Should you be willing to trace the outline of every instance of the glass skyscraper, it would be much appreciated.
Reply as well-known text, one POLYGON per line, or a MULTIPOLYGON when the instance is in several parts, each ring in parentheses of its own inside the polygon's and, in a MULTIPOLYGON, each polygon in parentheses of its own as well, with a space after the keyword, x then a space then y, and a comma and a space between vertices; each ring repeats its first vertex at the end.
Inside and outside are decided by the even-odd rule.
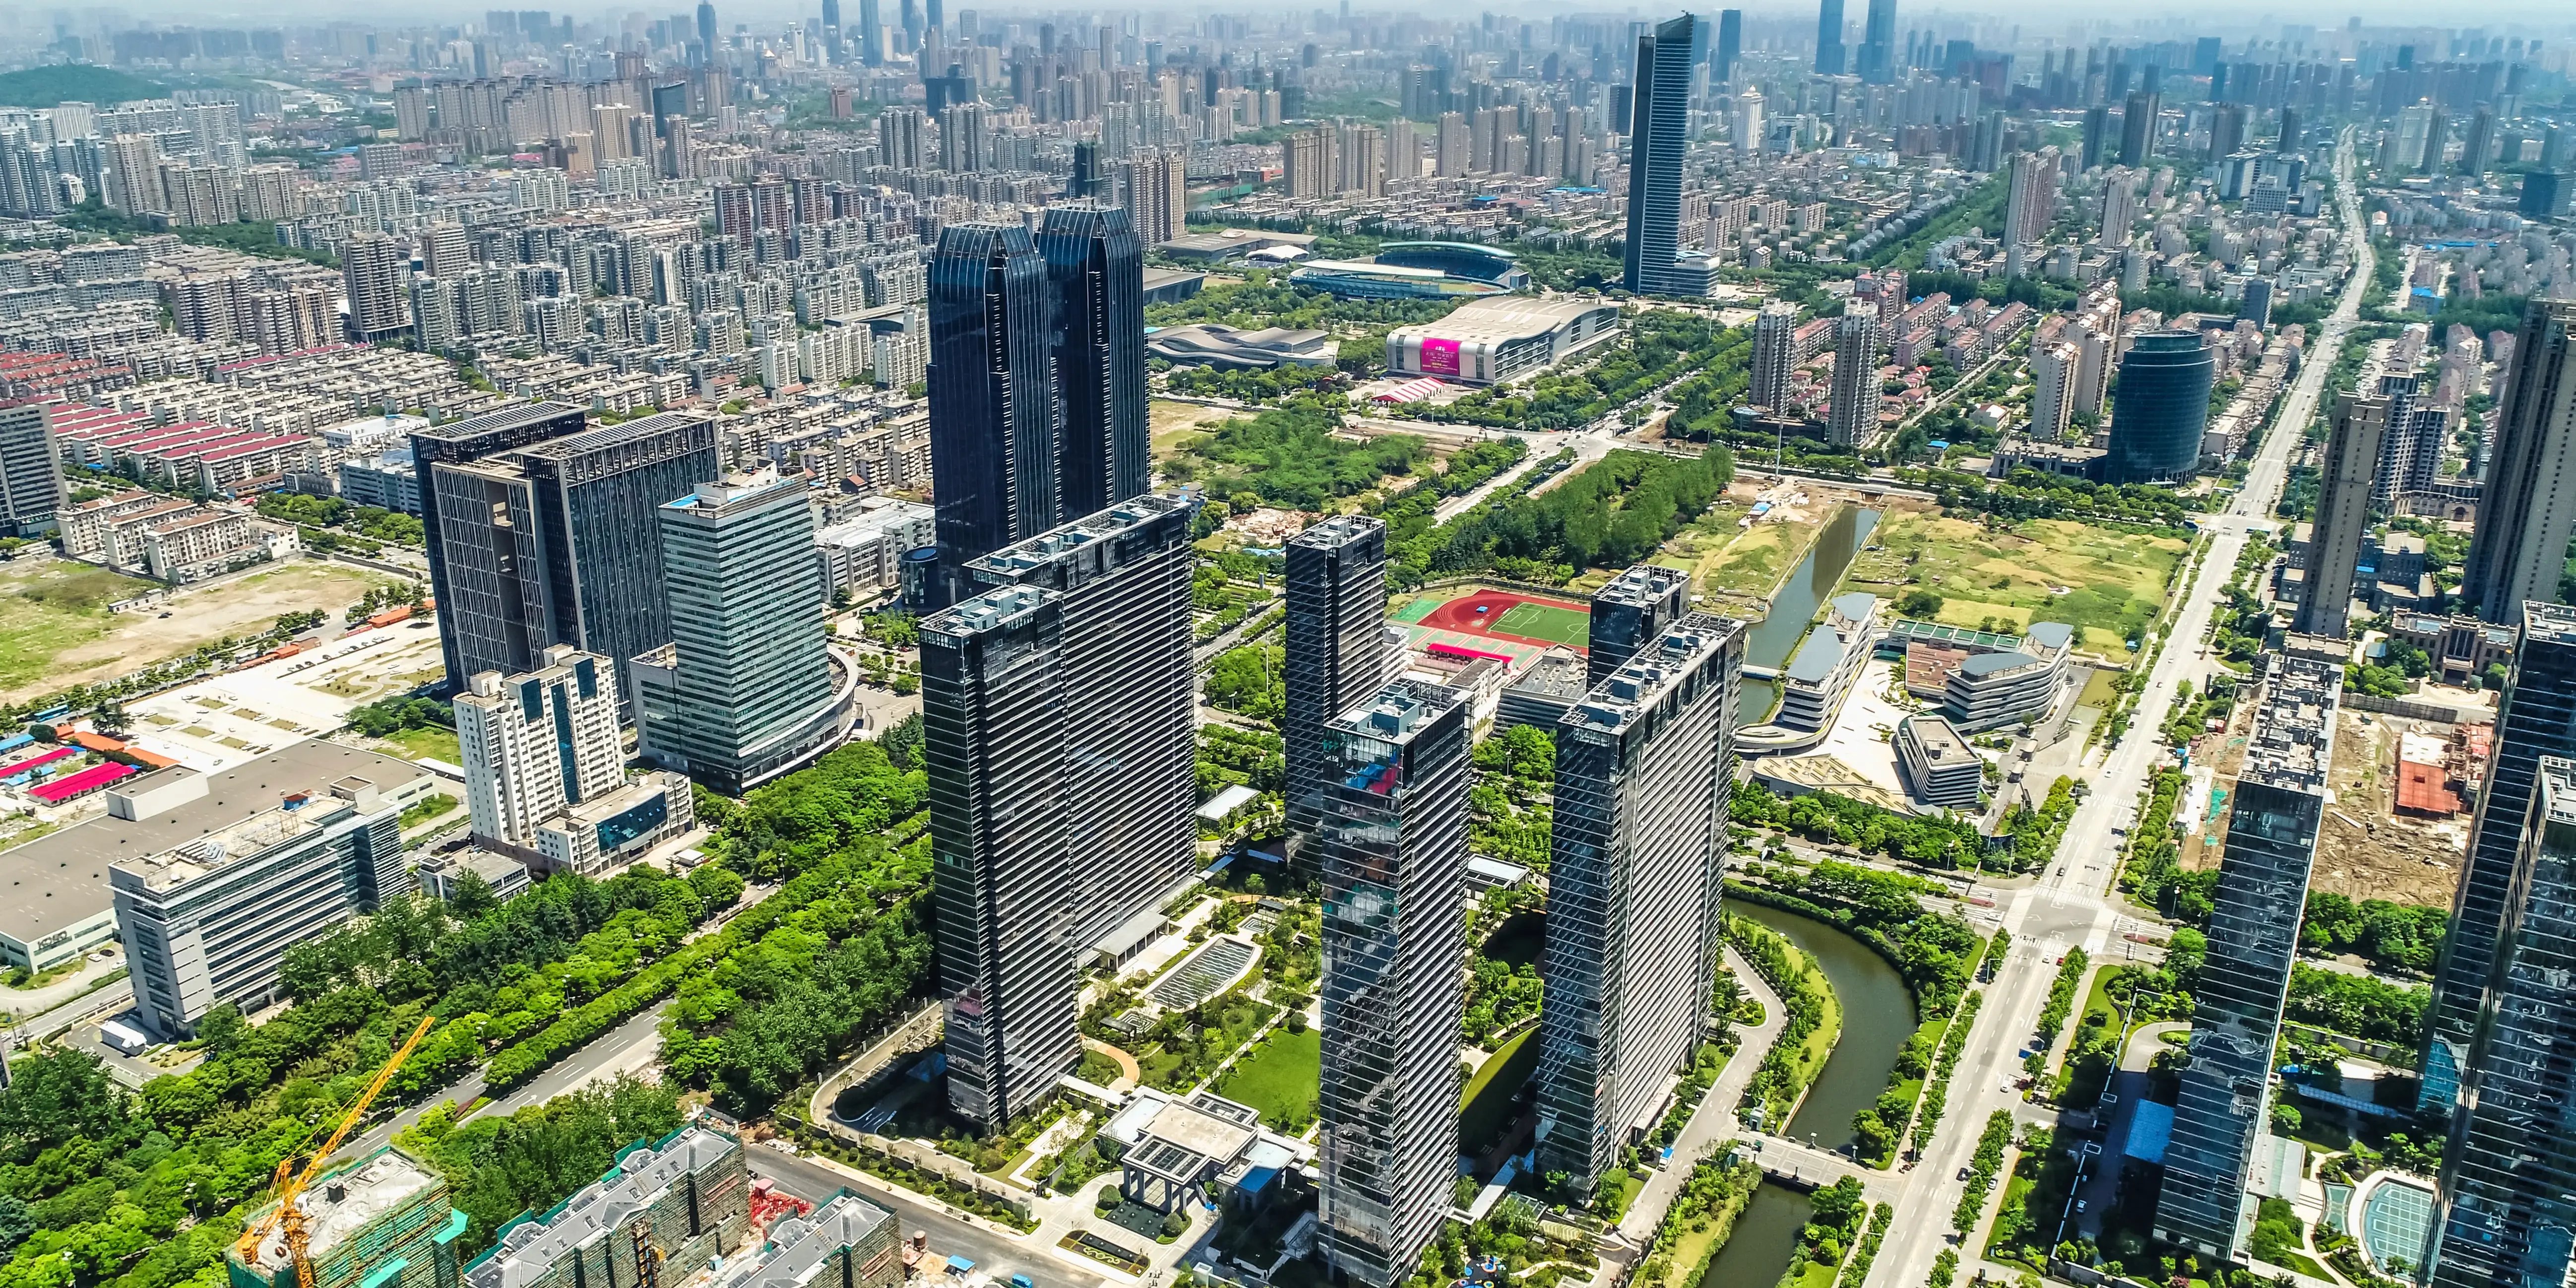
POLYGON ((1706 1032, 1718 941, 1716 933, 1732 763, 1732 734, 1743 647, 1742 622, 1694 613, 1646 643, 1566 714, 1557 727, 1555 815, 1549 872, 1549 948, 1543 964, 1546 1006, 1541 1014, 1536 1168, 1543 1174, 1564 1172, 1587 1190, 1643 1129, 1706 1032))
POLYGON ((2275 654, 2265 678, 2232 808, 2193 1018, 2188 1062, 2183 1069, 2154 1224, 2155 1237, 2208 1256, 2237 1260, 2251 1227, 2254 1201, 2246 1185, 2253 1147, 2266 1126, 2273 1055, 2297 946, 2316 840, 2323 816, 2341 680, 2341 669, 2303 657, 2275 654))
POLYGON ((1693 77, 1692 52, 1696 42, 1697 20, 1685 13, 1658 25, 1652 35, 1639 38, 1632 119, 1624 285, 1636 293, 1706 296, 1716 276, 1714 263, 1690 248, 1682 224, 1684 172, 1690 125, 1689 95, 1693 77))
POLYGON ((721 472, 716 428, 709 418, 684 413, 660 413, 533 445, 509 456, 526 478, 552 642, 611 657, 622 676, 630 659, 671 641, 658 509, 721 472))
POLYGON ((1143 246, 1124 207, 1073 205, 1047 207, 1036 242, 1046 265, 1056 313, 1051 331, 1062 428, 1059 454, 1059 504, 1064 515, 1087 515, 1148 491, 1151 472, 1142 292, 1143 246))
POLYGON ((565 403, 541 402, 502 409, 413 433, 411 437, 433 594, 441 612, 439 636, 449 684, 461 689, 472 674, 488 670, 525 672, 544 643, 541 620, 532 623, 517 571, 520 550, 515 536, 490 524, 493 504, 508 505, 483 480, 468 476, 441 477, 441 467, 469 464, 492 454, 581 431, 588 421, 584 409, 565 403))
POLYGON ((2488 621, 2513 625, 2525 601, 2556 597, 2572 529, 2576 529, 2576 493, 2561 482, 2576 465, 2576 300, 2534 300, 2530 302, 2514 349, 2504 405, 2496 409, 2493 456, 2487 463, 2477 525, 2469 550, 2461 594, 2488 621))
POLYGON ((1586 683, 1595 687, 1687 613, 1692 581, 1687 571, 1651 564, 1641 564, 1628 568, 1597 591, 1590 601, 1586 683))
POLYGON ((2576 1044, 2576 762, 2552 756, 2539 761, 2534 804, 2516 858, 2508 908, 2493 957, 2486 1008, 2474 1040, 2466 1103, 2443 1155, 2436 1223, 2438 1243, 2430 1281, 2434 1288, 2556 1288, 2567 1280, 2576 1221, 2576 1067, 2567 1054, 2576 1044))
POLYGON ((2120 360, 2104 481, 2117 484, 2189 478, 2197 466, 2209 414, 2209 400, 2215 377, 2215 361, 2196 330, 2168 330, 2139 333, 2120 360))
POLYGON ((1047 265, 1020 224, 973 224, 945 226, 928 269, 930 352, 928 387, 937 543, 952 589, 962 586, 965 563, 1015 541, 1034 536, 1061 523, 1057 454, 1061 426, 1051 371, 1052 316, 1047 265))
POLYGON ((1326 749, 1333 773, 1323 790, 1314 845, 1322 878, 1321 1082, 1318 1096, 1321 1252, 1335 1273, 1368 1288, 1386 1288, 1409 1279, 1451 1206, 1458 1148, 1459 1079, 1456 1043, 1464 1008, 1466 813, 1469 766, 1468 709, 1463 695, 1442 686, 1397 680, 1326 727, 1326 749))
POLYGON ((2535 602, 2525 606, 2514 660, 2499 705, 2492 751, 2473 817, 2468 858, 2458 887, 2426 1019, 2426 1047, 2422 1064, 2422 1108, 2450 1105, 2456 1102, 2511 902, 2514 876, 2544 757, 2576 757, 2576 607, 2535 602))
POLYGON ((1846 70, 1846 49, 1843 39, 1844 17, 1844 0, 1820 0, 1817 34, 1817 48, 1813 68, 1815 74, 1829 76, 1842 75, 1846 70))
POLYGON ((1374 517, 1345 514, 1314 523, 1286 544, 1283 750, 1290 856, 1299 855, 1318 823, 1319 791, 1326 777, 1325 725, 1379 689, 1387 676, 1384 522, 1374 517))

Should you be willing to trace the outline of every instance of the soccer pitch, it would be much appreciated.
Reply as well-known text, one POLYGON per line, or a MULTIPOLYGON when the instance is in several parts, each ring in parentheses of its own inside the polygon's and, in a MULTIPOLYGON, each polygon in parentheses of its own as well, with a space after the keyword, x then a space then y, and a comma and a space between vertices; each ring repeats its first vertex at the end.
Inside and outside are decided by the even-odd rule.
POLYGON ((1580 647, 1588 646, 1588 614, 1576 610, 1530 602, 1512 604, 1490 628, 1496 633, 1580 647))

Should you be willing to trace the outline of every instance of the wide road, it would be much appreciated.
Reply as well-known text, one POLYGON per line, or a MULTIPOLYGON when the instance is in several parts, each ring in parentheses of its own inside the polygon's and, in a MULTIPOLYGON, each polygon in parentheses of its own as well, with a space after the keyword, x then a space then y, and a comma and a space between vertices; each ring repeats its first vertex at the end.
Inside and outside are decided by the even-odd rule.
MULTIPOLYGON (((2061 955, 2079 945, 2099 959, 2110 946, 2121 915, 2110 892, 2119 846, 2149 772, 2169 754, 2156 738, 2181 680, 2207 673, 2198 649, 2250 531, 2266 526, 2285 481, 2290 456, 2323 392, 2323 383, 2367 293, 2374 263, 2350 183, 2352 159, 2349 144, 2337 155, 2338 207, 2355 267, 2338 307, 2308 348, 2308 359, 2228 512, 2203 521, 2211 540, 2181 599, 2126 736, 2092 780, 2092 791, 2071 821, 2054 863, 2037 884, 2013 895, 2002 922, 2013 934, 2012 954, 2001 967, 1952 1082, 1948 1111, 1924 1159, 1911 1169, 1895 1202, 1898 1215, 1868 1281, 1869 1288, 1915 1288, 1925 1282, 1937 1254, 1951 1239, 1950 1218, 1965 1186, 1958 1179, 1990 1114, 2021 1102, 2007 1081, 2021 1071, 2018 1052, 2031 1035, 2061 955)), ((1962 1280, 1976 1261, 1967 1254, 1962 1280)))
MULTIPOLYGON (((789 1194, 818 1203, 847 1187, 869 1202, 894 1212, 904 1237, 917 1230, 929 1233, 929 1258, 934 1263, 954 1254, 975 1262, 977 1271, 991 1275, 996 1284, 1007 1284, 1012 1274, 1027 1274, 1039 1288, 1110 1288, 1104 1275, 1080 1271, 1055 1253, 957 1219, 912 1197, 906 1190, 857 1182, 845 1173, 813 1159, 791 1155, 766 1143, 745 1147, 750 1173, 756 1178, 768 1178, 789 1194)), ((936 1264, 925 1268, 934 1279, 940 1272, 936 1264)), ((1131 1243, 1142 1244, 1143 1239, 1127 1235, 1131 1243)))

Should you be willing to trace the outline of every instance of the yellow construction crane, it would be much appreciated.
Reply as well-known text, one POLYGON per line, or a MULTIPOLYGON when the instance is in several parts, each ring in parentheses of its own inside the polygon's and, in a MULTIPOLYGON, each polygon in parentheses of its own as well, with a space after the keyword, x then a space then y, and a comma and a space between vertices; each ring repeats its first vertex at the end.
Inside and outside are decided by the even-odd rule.
POLYGON ((245 1265, 257 1265, 258 1247, 272 1229, 282 1226, 286 1248, 295 1270, 298 1288, 314 1288, 314 1276, 309 1254, 309 1236, 298 1200, 302 1192, 319 1176, 326 1164, 390 1080, 418 1046, 435 1021, 425 1016, 409 1037, 378 1070, 372 1080, 326 1141, 312 1153, 301 1171, 295 1170, 293 1154, 279 1161, 274 1182, 280 1203, 271 1213, 249 1228, 237 1243, 235 1251, 245 1265))

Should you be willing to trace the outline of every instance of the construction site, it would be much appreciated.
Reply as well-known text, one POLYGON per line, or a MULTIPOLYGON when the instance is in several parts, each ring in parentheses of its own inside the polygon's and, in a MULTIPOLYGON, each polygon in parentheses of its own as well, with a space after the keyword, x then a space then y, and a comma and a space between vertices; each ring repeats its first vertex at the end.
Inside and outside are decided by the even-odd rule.
MULTIPOLYGON (((2335 795, 2319 836, 2310 885, 2317 892, 2427 906, 2448 906, 2457 887, 2492 724, 2456 724, 2345 709, 2338 714, 2330 783, 2335 795)), ((2176 821, 2193 834, 2182 847, 2181 862, 2194 869, 2216 866, 2222 854, 2216 825, 2244 759, 2247 709, 2241 706, 2227 728, 2193 743, 2191 779, 2176 821)))

